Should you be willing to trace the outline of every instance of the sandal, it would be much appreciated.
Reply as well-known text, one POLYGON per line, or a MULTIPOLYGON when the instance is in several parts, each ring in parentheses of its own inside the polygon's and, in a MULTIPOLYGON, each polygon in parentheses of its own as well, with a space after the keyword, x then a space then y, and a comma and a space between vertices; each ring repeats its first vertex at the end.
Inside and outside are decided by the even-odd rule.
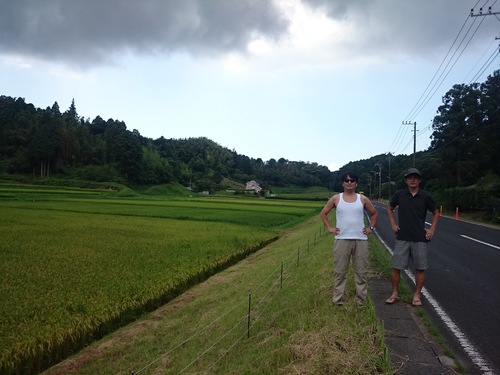
POLYGON ((392 304, 396 303, 399 299, 398 296, 392 296, 386 300, 385 303, 388 304, 392 304))
POLYGON ((422 303, 420 299, 413 299, 412 304, 412 306, 422 306, 422 303))

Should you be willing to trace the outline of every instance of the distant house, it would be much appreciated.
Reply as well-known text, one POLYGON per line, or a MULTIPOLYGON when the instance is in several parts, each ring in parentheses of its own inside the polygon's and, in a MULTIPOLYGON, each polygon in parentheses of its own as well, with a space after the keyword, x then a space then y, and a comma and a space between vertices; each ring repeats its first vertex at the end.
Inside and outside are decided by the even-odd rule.
POLYGON ((263 189, 260 186, 256 181, 252 180, 246 183, 246 190, 253 190, 257 193, 261 193, 259 192, 263 189))

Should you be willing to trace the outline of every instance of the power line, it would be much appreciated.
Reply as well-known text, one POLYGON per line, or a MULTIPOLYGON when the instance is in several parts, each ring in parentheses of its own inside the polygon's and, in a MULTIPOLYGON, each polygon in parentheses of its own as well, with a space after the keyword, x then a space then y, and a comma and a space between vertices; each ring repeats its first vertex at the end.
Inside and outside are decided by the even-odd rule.
POLYGON ((470 84, 476 81, 479 77, 483 75, 486 70, 493 62, 499 53, 499 52, 496 48, 495 51, 490 55, 489 59, 485 62, 481 68, 476 74, 469 82, 469 84, 470 84))
MULTIPOLYGON (((469 18, 472 18, 474 7, 465 20, 463 24, 444 58, 427 86, 416 103, 406 117, 406 122, 411 117, 415 118, 422 111, 432 98, 453 69, 476 34, 484 20, 484 17, 466 41, 472 30, 475 23, 475 18, 461 39, 459 44, 457 45, 453 54, 449 57, 460 36, 464 30, 469 18), (461 50, 459 49, 465 42, 465 46, 461 50), (448 59, 448 61, 444 67, 443 66, 448 59)), ((389 149, 397 149, 402 143, 405 138, 403 128, 404 120, 389 149)), ((474 78, 483 74, 486 69, 490 66, 494 58, 499 53, 494 53, 483 66, 480 71, 474 78)), ((480 14, 474 17, 481 15, 493 15, 500 14, 500 12, 492 12, 490 6, 487 13, 482 13, 483 6, 480 10, 480 14)), ((410 141, 404 148, 405 149, 409 146, 410 141)), ((431 125, 429 125, 426 131, 430 129, 431 125)), ((479 4, 478 0, 474 8, 479 4)), ((495 0, 493 5, 499 0, 495 0)), ((485 2, 485 6, 488 2, 488 1, 485 2)))
POLYGON ((415 118, 419 114, 432 98, 448 76, 458 61, 469 44, 484 20, 483 18, 480 23, 476 28, 473 34, 469 39, 449 69, 448 68, 458 50, 463 43, 473 26, 474 22, 472 24, 467 31, 467 32, 462 39, 459 45, 446 65, 445 69, 448 69, 442 71, 439 77, 439 81, 435 82, 432 88, 433 91, 428 93, 425 98, 426 101, 419 106, 418 111, 414 115, 415 118))
POLYGON ((405 119, 406 120, 411 117, 415 116, 411 116, 419 104, 434 80, 441 69, 443 65, 447 59, 453 47, 457 41, 469 18, 468 15, 453 42, 449 49, 438 68, 431 79, 429 83, 412 109, 408 114, 405 119))
MULTIPOLYGON (((438 81, 434 82, 453 49, 466 25, 469 19, 469 15, 468 14, 463 24, 446 54, 438 68, 431 79, 429 83, 411 110, 405 118, 403 122, 408 120, 409 118, 414 117, 419 113, 428 102, 423 103, 429 96, 430 92, 429 89, 432 90, 436 85, 438 81)), ((402 123, 398 132, 389 149, 398 149, 401 145, 404 139, 405 132, 403 130, 404 127, 402 123)), ((438 80, 442 77, 443 73, 440 74, 438 80)), ((445 68, 446 69, 449 65, 449 61, 445 68)), ((456 54, 456 50, 452 57, 456 54)), ((462 37, 462 41, 460 44, 464 41, 462 37)), ((475 6, 480 2, 478 1, 475 6)), ((467 31, 466 36, 469 31, 467 31)))
MULTIPOLYGON (((488 47, 485 50, 481 56, 471 69, 467 75, 465 77, 463 81, 467 81, 467 77, 469 77, 476 68, 480 61, 482 61, 487 51, 489 51, 492 45, 495 41, 496 40, 492 40, 488 47)), ((475 76, 473 77, 469 83, 470 84, 474 79, 475 81, 475 76)), ((477 76, 477 73, 476 74, 477 76)))

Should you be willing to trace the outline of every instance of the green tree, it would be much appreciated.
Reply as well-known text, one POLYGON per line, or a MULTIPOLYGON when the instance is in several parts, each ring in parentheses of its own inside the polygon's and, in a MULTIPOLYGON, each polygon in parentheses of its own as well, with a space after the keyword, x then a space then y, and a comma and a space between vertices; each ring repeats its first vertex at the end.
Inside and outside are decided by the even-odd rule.
POLYGON ((172 181, 173 177, 173 170, 166 158, 161 157, 158 151, 151 141, 145 146, 143 146, 143 153, 140 173, 139 176, 139 182, 146 184, 166 183, 172 181))
POLYGON ((73 98, 70 106, 66 112, 64 113, 65 117, 69 120, 78 122, 79 121, 79 117, 77 112, 75 102, 73 98))
POLYGON ((59 129, 60 117, 49 112, 45 112, 42 116, 29 145, 29 155, 33 164, 39 166, 40 174, 41 177, 48 177, 50 174, 51 164, 55 159, 59 150, 59 138, 60 140, 59 129))
POLYGON ((433 121, 433 130, 431 148, 439 152, 442 162, 442 170, 451 185, 454 179, 456 186, 470 183, 477 179, 481 164, 482 154, 478 152, 481 142, 480 132, 484 117, 481 105, 483 96, 478 84, 465 85, 460 83, 449 90, 443 98, 443 104, 438 109, 438 114, 433 121))
POLYGON ((496 70, 481 86, 481 90, 483 93, 483 98, 482 103, 484 120, 479 134, 481 149, 479 152, 482 156, 483 167, 486 171, 500 176, 500 158, 496 157, 500 143, 500 71, 496 70))
POLYGON ((142 147, 139 133, 127 131, 125 123, 110 119, 107 123, 105 134, 105 138, 107 151, 106 153, 107 161, 116 166, 117 168, 125 179, 131 182, 136 182, 138 181, 142 158, 142 147))

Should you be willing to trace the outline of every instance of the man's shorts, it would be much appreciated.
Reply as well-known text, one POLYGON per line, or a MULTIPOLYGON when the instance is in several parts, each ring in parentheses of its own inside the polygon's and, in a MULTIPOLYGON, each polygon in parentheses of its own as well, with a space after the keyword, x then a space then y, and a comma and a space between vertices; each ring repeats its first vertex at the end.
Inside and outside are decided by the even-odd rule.
POLYGON ((427 257, 428 251, 428 247, 426 242, 413 242, 409 241, 397 240, 393 252, 392 267, 399 270, 408 269, 410 259, 417 270, 424 270, 428 269, 428 261, 427 257))

